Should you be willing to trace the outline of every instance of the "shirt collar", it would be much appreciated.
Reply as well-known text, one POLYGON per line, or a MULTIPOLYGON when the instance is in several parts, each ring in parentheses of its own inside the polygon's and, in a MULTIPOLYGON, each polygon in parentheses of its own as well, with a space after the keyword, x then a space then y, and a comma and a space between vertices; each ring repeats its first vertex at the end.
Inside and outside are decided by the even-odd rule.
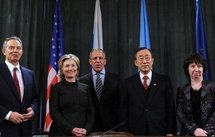
POLYGON ((140 77, 142 80, 144 76, 147 76, 151 81, 152 75, 152 71, 148 71, 150 72, 145 75, 140 72, 139 71, 140 77))
POLYGON ((5 60, 5 62, 7 66, 11 73, 13 71, 15 67, 17 68, 20 73, 20 65, 19 64, 16 66, 15 66, 8 61, 9 60, 5 60))
MULTIPOLYGON (((105 69, 103 68, 99 73, 103 75, 105 74, 105 69)), ((92 74, 95 75, 98 73, 96 72, 95 72, 92 68, 92 74)))

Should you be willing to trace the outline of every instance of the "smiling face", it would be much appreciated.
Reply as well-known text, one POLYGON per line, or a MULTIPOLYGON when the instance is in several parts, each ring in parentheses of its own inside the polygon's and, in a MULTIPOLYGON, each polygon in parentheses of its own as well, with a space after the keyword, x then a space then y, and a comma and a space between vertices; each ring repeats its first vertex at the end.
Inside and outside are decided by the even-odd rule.
POLYGON ((193 63, 189 65, 188 70, 190 77, 191 80, 199 79, 203 79, 203 68, 202 64, 198 63, 193 63))
POLYGON ((2 50, 2 52, 6 58, 7 61, 14 65, 17 65, 18 64, 21 57, 23 53, 22 45, 21 44, 18 40, 14 39, 10 39, 12 40, 7 41, 4 46, 2 50))
POLYGON ((134 62, 135 64, 138 68, 141 73, 145 74, 149 73, 150 70, 152 70, 152 67, 154 60, 151 53, 148 49, 141 49, 143 50, 139 50, 136 54, 134 62))
POLYGON ((62 75, 63 73, 65 79, 70 81, 72 80, 76 80, 78 73, 79 69, 78 71, 78 67, 75 61, 71 58, 69 59, 64 60, 63 64, 62 65, 62 69, 61 67, 62 75))

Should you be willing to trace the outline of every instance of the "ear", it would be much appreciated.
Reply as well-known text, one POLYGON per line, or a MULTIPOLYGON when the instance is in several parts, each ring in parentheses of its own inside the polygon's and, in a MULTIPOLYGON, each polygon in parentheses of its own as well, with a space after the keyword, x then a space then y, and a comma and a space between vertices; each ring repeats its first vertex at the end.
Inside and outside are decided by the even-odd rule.
POLYGON ((104 65, 106 65, 107 59, 104 60, 104 65))
POLYGON ((89 59, 89 64, 92 65, 92 63, 93 63, 91 59, 89 59))
POLYGON ((138 60, 134 60, 135 67, 136 66, 138 66, 137 61, 138 60))
POLYGON ((5 56, 5 49, 3 47, 2 52, 5 56))
POLYGON ((152 58, 152 66, 154 62, 154 58, 152 58))

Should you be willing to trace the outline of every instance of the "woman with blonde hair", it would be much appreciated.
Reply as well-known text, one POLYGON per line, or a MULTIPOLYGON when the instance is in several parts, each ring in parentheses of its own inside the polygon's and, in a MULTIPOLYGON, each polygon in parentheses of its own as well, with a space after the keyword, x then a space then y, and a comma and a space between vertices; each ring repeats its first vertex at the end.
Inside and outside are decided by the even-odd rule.
POLYGON ((80 69, 80 61, 78 57, 73 54, 65 54, 58 60, 59 74, 60 82, 56 83, 56 84, 51 86, 50 105, 50 114, 53 122, 50 128, 50 135, 57 136, 75 136, 80 137, 85 136, 90 133, 93 125, 94 119, 94 111, 93 106, 89 92, 89 89, 87 85, 77 81, 78 74, 80 69))

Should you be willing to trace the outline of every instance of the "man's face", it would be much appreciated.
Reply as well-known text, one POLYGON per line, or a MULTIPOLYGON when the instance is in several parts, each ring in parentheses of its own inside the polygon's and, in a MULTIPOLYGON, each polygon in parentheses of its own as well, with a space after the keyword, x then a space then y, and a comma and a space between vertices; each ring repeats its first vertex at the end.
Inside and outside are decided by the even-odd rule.
POLYGON ((90 57, 89 62, 92 67, 94 71, 99 72, 103 69, 106 64, 106 60, 105 56, 103 52, 98 50, 96 50, 92 52, 90 57))
POLYGON ((23 50, 21 44, 20 45, 19 41, 12 39, 13 40, 9 40, 7 43, 7 44, 6 48, 4 48, 2 49, 2 53, 5 55, 6 59, 7 60, 11 63, 15 65, 16 64, 18 63, 23 53, 23 50))
POLYGON ((135 62, 134 60, 136 66, 137 66, 141 73, 142 72, 143 74, 147 74, 151 69, 152 71, 152 67, 154 60, 152 57, 152 56, 149 50, 145 49, 141 50, 136 53, 136 57, 135 62))

